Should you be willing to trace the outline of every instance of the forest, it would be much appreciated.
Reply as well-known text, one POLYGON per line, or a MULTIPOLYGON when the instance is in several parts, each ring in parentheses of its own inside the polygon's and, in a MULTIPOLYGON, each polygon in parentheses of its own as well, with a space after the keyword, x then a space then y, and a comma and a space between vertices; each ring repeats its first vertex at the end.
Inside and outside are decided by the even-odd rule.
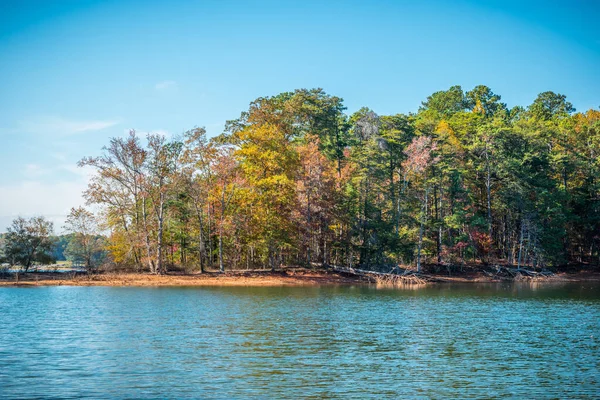
MULTIPOLYGON (((300 266, 343 266, 387 272, 400 265, 419 271, 431 265, 498 264, 537 269, 577 264, 597 266, 600 262, 599 170, 600 166, 600 110, 577 112, 565 96, 550 91, 539 94, 531 105, 508 108, 490 88, 481 85, 465 92, 459 85, 432 94, 424 100, 416 113, 381 115, 366 107, 348 115, 342 99, 318 89, 302 89, 254 100, 238 118, 226 122, 223 134, 210 138, 200 126, 171 139, 154 133, 142 137, 132 130, 128 136, 110 139, 100 156, 83 158, 78 165, 95 170, 84 196, 90 209, 74 208, 67 219, 71 253, 89 269, 106 263, 117 269, 161 274, 173 269, 198 272, 300 266)), ((17 219, 2 239, 2 256, 7 263, 25 263, 50 257, 52 250, 48 240, 53 227, 41 218, 28 220, 17 219)))

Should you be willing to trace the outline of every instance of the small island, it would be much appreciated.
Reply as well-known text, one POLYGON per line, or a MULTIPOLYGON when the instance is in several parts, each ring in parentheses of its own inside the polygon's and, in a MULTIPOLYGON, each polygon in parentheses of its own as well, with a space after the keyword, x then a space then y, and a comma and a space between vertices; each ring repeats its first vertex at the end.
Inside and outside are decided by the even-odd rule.
POLYGON ((600 1, 413 1, 141 0, 12 1, 0 7, 0 399, 600 399, 600 1))
POLYGON ((595 279, 599 271, 600 251, 597 199, 600 188, 597 178, 600 111, 594 109, 578 114, 563 94, 541 92, 531 105, 509 107, 488 87, 479 85, 466 92, 458 85, 432 94, 423 101, 417 113, 380 115, 365 107, 348 116, 342 99, 318 89, 300 89, 254 100, 239 118, 227 122, 223 133, 209 139, 204 128, 195 128, 172 138, 153 133, 143 137, 132 131, 125 137, 113 137, 98 156, 83 157, 78 166, 93 171, 85 195, 89 208, 73 207, 58 238, 51 222, 43 217, 17 218, 0 240, 4 276, 0 282, 52 284, 134 284, 143 285, 184 284, 293 284, 366 282, 413 283, 472 281, 595 279), (52 274, 28 276, 28 271, 61 258, 89 274, 85 277, 52 274))

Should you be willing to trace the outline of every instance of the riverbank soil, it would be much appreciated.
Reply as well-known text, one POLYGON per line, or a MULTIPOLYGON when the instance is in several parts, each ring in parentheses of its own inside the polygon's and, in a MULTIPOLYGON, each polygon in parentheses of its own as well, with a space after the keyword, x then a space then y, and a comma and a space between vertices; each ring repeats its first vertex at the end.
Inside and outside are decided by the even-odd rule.
POLYGON ((298 286, 307 285, 311 286, 326 285, 350 285, 368 283, 368 279, 326 271, 316 271, 300 269, 273 271, 268 270, 264 271, 216 272, 210 272, 189 274, 179 273, 171 273, 163 275, 158 275, 143 273, 110 273, 82 274, 47 272, 20 274, 11 274, 0 277, 0 286, 68 285, 73 286, 298 286))
MULTIPOLYGON (((0 286, 59 286, 63 285, 74 286, 277 286, 364 285, 378 282, 370 277, 322 269, 315 270, 299 268, 272 271, 265 270, 218 272, 193 273, 189 274, 172 272, 164 275, 157 275, 145 273, 97 273, 93 274, 56 272, 37 272, 0 275, 0 286)), ((600 281, 600 271, 588 269, 574 270, 556 273, 548 276, 531 277, 523 276, 512 277, 474 268, 466 268, 461 271, 442 271, 419 275, 430 283, 467 283, 515 281, 524 280, 557 282, 600 281)))

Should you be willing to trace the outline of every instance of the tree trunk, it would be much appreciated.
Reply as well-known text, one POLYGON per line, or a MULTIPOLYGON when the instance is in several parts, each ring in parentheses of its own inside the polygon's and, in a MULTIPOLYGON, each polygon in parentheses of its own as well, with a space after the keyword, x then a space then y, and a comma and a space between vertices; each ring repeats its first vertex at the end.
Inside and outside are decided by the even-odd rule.
POLYGON ((491 202, 491 174, 487 144, 486 145, 485 153, 486 163, 486 183, 487 205, 487 214, 488 230, 491 240, 493 237, 493 227, 492 223, 491 202))
POLYGON ((525 230, 524 220, 522 220, 521 223, 520 235, 519 244, 518 263, 517 267, 517 271, 521 270, 520 269, 522 258, 522 252, 524 236, 524 228, 525 230))
POLYGON ((206 259, 206 249, 203 231, 204 224, 203 223, 202 210, 194 200, 194 207, 195 207, 199 225, 199 252, 200 270, 201 274, 205 272, 204 267, 204 263, 206 259))
POLYGON ((219 244, 218 242, 219 248, 219 268, 221 273, 225 272, 224 271, 223 256, 223 250, 222 235, 223 237, 222 231, 223 217, 221 216, 220 222, 221 226, 219 228, 219 244))
POLYGON ((313 236, 312 226, 311 203, 310 189, 307 195, 307 220, 308 234, 307 257, 307 261, 309 268, 311 265, 311 248, 313 236))
POLYGON ((422 209, 424 212, 422 213, 419 234, 418 246, 417 259, 417 273, 420 273, 421 269, 421 254, 425 222, 426 222, 427 209, 428 197, 428 188, 426 188, 425 193, 424 201, 422 209))
POLYGON ((156 272, 161 275, 164 271, 163 262, 163 241, 164 219, 164 205, 162 199, 159 206, 158 225, 157 250, 157 265, 156 272))
POLYGON ((208 207, 208 267, 212 267, 213 262, 212 255, 212 238, 211 217, 211 206, 209 202, 208 207))
POLYGON ((154 262, 152 258, 150 241, 149 232, 147 224, 147 217, 148 217, 147 213, 146 198, 144 197, 142 201, 142 206, 143 220, 145 240, 146 251, 147 255, 149 268, 151 273, 156 273, 156 270, 154 262))
MULTIPOLYGON (((396 226, 397 214, 398 210, 396 206, 397 201, 396 195, 396 191, 394 181, 394 170, 395 170, 392 159, 392 154, 389 155, 390 159, 389 171, 390 189, 389 187, 390 192, 390 196, 392 212, 392 220, 396 226)), ((398 232, 396 229, 396 235, 398 232)))
POLYGON ((441 204, 441 189, 438 198, 438 188, 437 184, 434 188, 434 197, 435 217, 438 227, 437 238, 436 243, 437 263, 441 265, 441 254, 442 232, 441 225, 440 210, 441 206, 438 203, 438 199, 441 204))

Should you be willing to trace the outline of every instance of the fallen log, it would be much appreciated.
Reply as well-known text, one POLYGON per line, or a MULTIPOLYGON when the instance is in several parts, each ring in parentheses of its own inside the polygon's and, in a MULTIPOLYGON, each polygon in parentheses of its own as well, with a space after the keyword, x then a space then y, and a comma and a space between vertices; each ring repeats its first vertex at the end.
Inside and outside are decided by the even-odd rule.
POLYGON ((499 277, 503 275, 509 277, 514 280, 541 279, 547 278, 552 276, 555 274, 552 272, 547 270, 535 271, 522 268, 513 268, 504 266, 496 265, 493 277, 499 277))
POLYGON ((340 267, 332 266, 331 269, 336 272, 363 277, 374 283, 380 284, 397 285, 404 285, 425 284, 434 281, 433 278, 410 271, 406 270, 401 274, 391 273, 386 273, 359 269, 348 267, 340 267))

